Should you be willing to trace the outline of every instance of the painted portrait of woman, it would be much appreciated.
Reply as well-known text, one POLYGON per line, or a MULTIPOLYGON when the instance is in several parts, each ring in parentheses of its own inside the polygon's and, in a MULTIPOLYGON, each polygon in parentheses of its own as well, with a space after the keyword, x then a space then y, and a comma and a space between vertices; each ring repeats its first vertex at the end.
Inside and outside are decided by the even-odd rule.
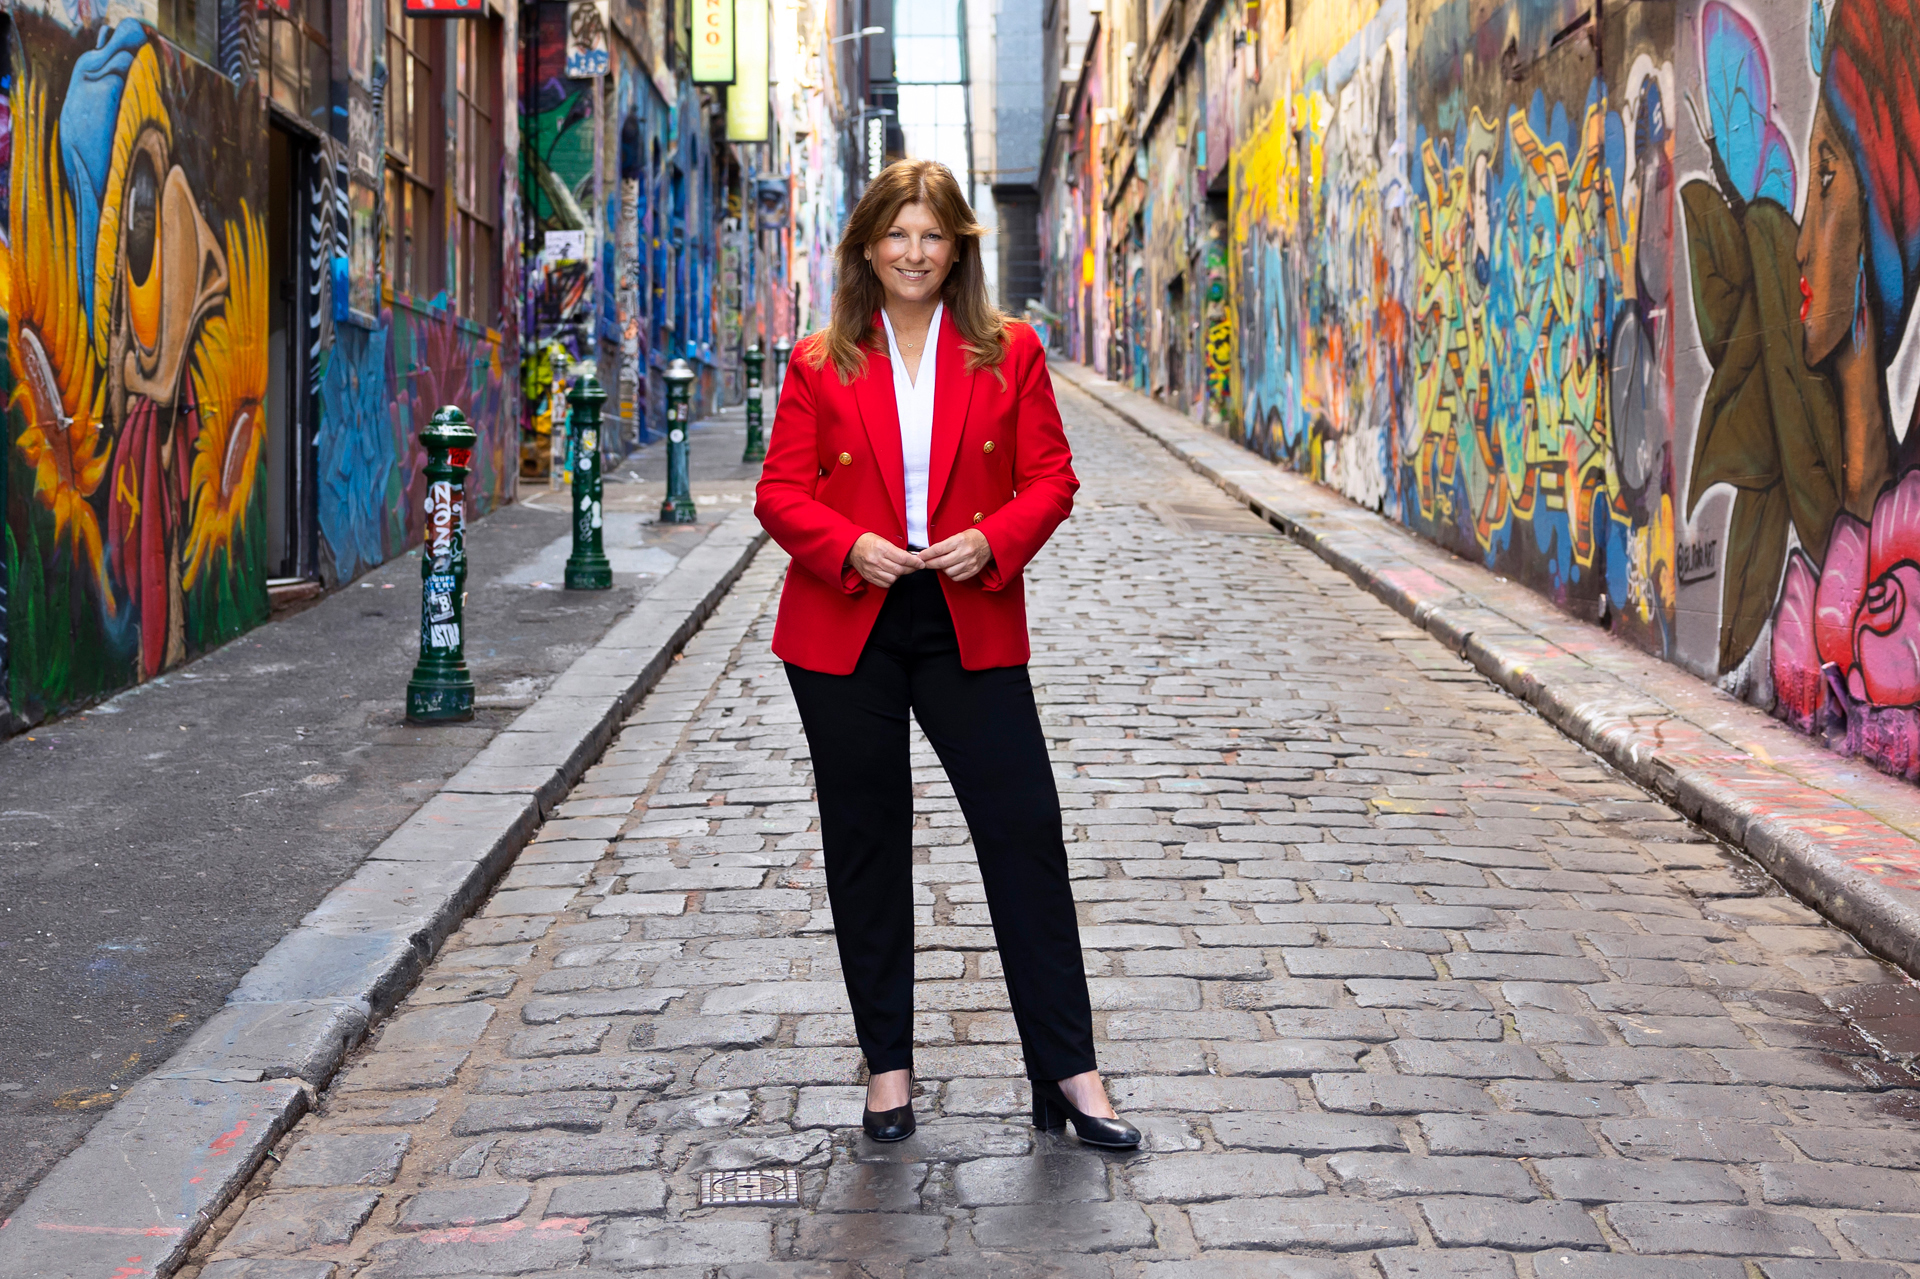
POLYGON ((1920 432, 1894 418, 1895 388, 1888 380, 1920 287, 1920 0, 1839 0, 1829 17, 1815 0, 1810 43, 1820 73, 1818 101, 1807 143, 1803 209, 1794 251, 1798 272, 1800 358, 1830 387, 1836 423, 1838 506, 1821 556, 1798 548, 1789 559, 1772 630, 1772 674, 1780 714, 1803 728, 1839 738, 1835 744, 1910 778, 1920 774, 1920 476, 1920 432))

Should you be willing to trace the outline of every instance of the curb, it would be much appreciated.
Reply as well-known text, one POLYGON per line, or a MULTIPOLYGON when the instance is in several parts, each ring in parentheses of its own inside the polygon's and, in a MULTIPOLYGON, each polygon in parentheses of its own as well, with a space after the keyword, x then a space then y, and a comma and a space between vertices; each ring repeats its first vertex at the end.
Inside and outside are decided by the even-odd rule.
POLYGON ((1828 750, 1695 676, 1560 612, 1540 596, 1418 538, 1410 531, 1077 364, 1060 361, 1051 369, 1451 649, 1569 736, 1717 837, 1746 853, 1802 899, 1909 975, 1920 976, 1920 790, 1828 750))
POLYGON ((226 1004, 160 1069, 131 1086, 74 1151, 50 1170, 0 1229, 0 1275, 16 1279, 138 1279, 170 1274, 369 1030, 409 990, 443 942, 478 904, 741 575, 768 537, 748 510, 729 515, 538 699, 403 824, 244 976, 226 1004))

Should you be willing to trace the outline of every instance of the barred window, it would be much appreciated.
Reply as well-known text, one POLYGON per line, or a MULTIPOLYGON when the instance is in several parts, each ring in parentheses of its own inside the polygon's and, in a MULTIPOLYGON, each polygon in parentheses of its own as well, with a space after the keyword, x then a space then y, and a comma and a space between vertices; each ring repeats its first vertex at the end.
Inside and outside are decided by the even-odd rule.
POLYGON ((498 209, 501 178, 496 129, 500 52, 497 18, 459 20, 455 27, 454 174, 454 305, 459 314, 483 324, 493 323, 496 304, 494 283, 498 267, 498 209))
POLYGON ((387 84, 385 92, 386 144, 384 267, 387 285, 396 293, 428 297, 439 291, 441 274, 434 211, 437 173, 443 148, 434 144, 437 109, 435 65, 442 59, 434 56, 444 42, 444 23, 405 17, 403 0, 387 0, 386 21, 387 84))

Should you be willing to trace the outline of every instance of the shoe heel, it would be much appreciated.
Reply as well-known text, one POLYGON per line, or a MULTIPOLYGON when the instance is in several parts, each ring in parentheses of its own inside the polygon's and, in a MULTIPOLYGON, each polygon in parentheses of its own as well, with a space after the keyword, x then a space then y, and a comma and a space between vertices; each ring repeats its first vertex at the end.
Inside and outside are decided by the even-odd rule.
POLYGON ((1053 1106, 1046 1100, 1036 1095, 1033 1100, 1032 1113, 1032 1123, 1035 1128, 1045 1131, 1051 1131, 1063 1128, 1066 1122, 1065 1114, 1053 1106))

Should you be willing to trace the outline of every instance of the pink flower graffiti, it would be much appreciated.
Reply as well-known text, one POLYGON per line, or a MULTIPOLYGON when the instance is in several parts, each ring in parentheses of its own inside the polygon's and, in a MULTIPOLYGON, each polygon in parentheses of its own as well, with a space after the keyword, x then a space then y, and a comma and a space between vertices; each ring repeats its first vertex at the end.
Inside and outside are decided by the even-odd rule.
POLYGON ((1920 468, 1880 493, 1869 525, 1843 513, 1834 523, 1824 566, 1818 569, 1799 548, 1792 551, 1774 619, 1771 656, 1778 714, 1802 731, 1825 734, 1834 745, 1911 780, 1920 778, 1920 468))

